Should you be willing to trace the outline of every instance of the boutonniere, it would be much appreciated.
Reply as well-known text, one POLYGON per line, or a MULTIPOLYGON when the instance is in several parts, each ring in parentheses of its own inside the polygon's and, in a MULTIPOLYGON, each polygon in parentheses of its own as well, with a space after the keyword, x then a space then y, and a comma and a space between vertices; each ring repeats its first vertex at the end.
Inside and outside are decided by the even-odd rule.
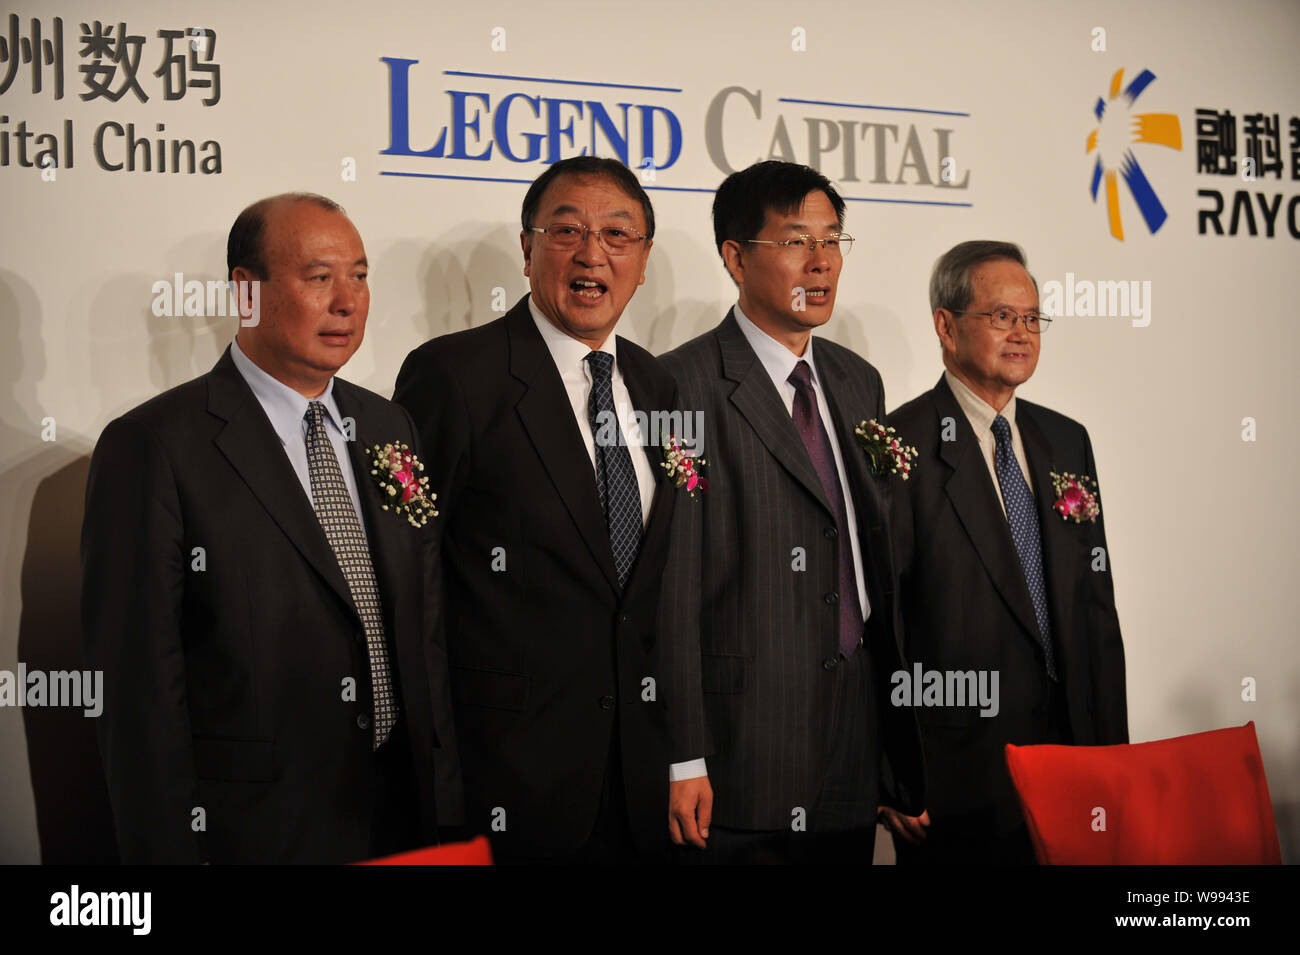
POLYGON ((906 481, 912 469, 912 460, 918 456, 917 449, 903 444, 892 427, 885 427, 873 419, 859 424, 854 430, 860 444, 868 456, 873 474, 896 474, 906 481))
POLYGON ((371 474, 389 503, 381 505, 383 510, 392 510, 405 517, 411 525, 418 527, 425 525, 430 517, 436 517, 438 513, 433 504, 437 496, 427 490, 428 478, 419 476, 425 466, 408 446, 401 442, 373 446, 371 450, 372 462, 371 474))
POLYGON ((1096 494, 1096 481, 1088 476, 1053 472, 1049 472, 1057 498, 1052 506, 1062 516, 1063 520, 1072 520, 1076 523, 1095 522, 1100 510, 1096 494))
POLYGON ((697 489, 701 494, 707 491, 708 480, 702 476, 701 470, 707 462, 704 458, 697 457, 695 453, 681 448, 676 438, 669 434, 664 441, 663 448, 664 460, 661 465, 677 488, 685 487, 689 497, 694 499, 697 489))

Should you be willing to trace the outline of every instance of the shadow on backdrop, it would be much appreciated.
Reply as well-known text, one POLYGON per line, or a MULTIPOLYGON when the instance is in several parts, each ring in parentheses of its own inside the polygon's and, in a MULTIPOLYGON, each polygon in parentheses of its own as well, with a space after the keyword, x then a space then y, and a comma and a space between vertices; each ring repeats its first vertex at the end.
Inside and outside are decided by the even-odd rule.
MULTIPOLYGON (((11 512, 5 516, 4 594, 7 607, 20 606, 15 640, 7 633, 0 649, 5 667, 23 662, 29 671, 82 670, 79 616, 79 542, 90 442, 52 421, 55 441, 42 440, 43 418, 36 387, 46 372, 39 301, 33 289, 17 274, 0 270, 0 335, 19 346, 3 351, 0 372, 11 385, 0 400, 0 445, 5 459, 0 485, 11 512)), ((48 864, 110 864, 119 861, 94 721, 84 716, 82 708, 25 707, 21 710, 26 754, 41 861, 48 864)), ((26 807, 14 804, 19 794, 11 792, 6 800, 5 827, 31 825, 26 807)), ((13 742, 6 740, 4 754, 12 786, 23 777, 13 742)), ((10 832, 4 842, 24 860, 29 851, 15 848, 30 840, 30 833, 10 832)))

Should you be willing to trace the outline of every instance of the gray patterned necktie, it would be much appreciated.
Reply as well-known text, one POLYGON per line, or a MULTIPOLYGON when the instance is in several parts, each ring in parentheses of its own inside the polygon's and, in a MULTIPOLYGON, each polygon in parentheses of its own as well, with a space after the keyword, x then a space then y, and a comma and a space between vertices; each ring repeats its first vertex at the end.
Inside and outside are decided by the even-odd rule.
POLYGON ((612 374, 614 357, 607 353, 592 350, 586 357, 591 371, 593 382, 589 398, 589 416, 595 448, 597 485, 602 509, 606 516, 608 532, 620 586, 624 587, 638 552, 642 528, 642 514, 639 488, 632 460, 618 423, 612 393, 612 374))
POLYGON ((387 738, 397 719, 397 707, 393 689, 380 597, 368 545, 324 423, 325 406, 319 401, 311 401, 305 418, 308 423, 306 443, 313 508, 334 553, 364 627, 368 646, 374 715, 372 748, 377 749, 387 738))
POLYGON ((998 414, 991 425, 996 440, 995 467, 1011 532, 1039 626, 1047 673, 1053 681, 1057 680, 1052 644, 1043 568, 1040 526, 1034 498, 1012 451, 1009 421, 998 414))

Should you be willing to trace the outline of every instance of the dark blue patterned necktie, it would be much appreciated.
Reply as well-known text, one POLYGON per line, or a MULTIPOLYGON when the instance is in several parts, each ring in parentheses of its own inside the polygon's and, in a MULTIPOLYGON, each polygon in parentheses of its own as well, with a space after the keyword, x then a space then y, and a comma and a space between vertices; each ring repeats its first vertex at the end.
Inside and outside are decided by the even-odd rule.
POLYGON ((586 357, 593 381, 589 399, 589 416, 595 449, 596 465, 596 480, 602 509, 605 513, 610 543, 620 586, 624 587, 638 551, 642 529, 642 514, 639 488, 629 450, 623 440, 615 409, 612 391, 613 355, 593 350, 586 357))
POLYGON ((859 598, 846 505, 830 440, 820 416, 809 365, 801 359, 787 380, 796 390, 792 411, 793 420, 807 450, 829 501, 833 507, 838 531, 839 563, 840 572, 838 600, 840 613, 839 644, 841 654, 847 658, 853 654, 861 641, 864 630, 864 617, 859 598))
POLYGON ((996 440, 995 467, 1011 532, 1039 626, 1047 673, 1052 680, 1057 680, 1051 641, 1051 634, 1043 568, 1040 526, 1034 498, 1012 451, 1009 422, 999 414, 993 421, 992 430, 996 440))

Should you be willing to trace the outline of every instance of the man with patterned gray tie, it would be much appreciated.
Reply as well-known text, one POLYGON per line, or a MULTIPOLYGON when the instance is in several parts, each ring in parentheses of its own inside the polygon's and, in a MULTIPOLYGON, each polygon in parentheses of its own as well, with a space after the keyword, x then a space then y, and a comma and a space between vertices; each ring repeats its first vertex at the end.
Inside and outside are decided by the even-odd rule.
POLYGON ((245 208, 230 230, 226 259, 243 310, 238 335, 210 373, 152 399, 107 425, 92 456, 83 533, 83 633, 88 664, 104 672, 106 701, 98 729, 121 855, 125 863, 346 863, 434 844, 440 827, 460 824, 461 796, 444 653, 434 643, 436 611, 426 584, 435 557, 430 500, 421 501, 408 451, 419 447, 411 418, 390 401, 335 376, 362 342, 369 307, 368 266, 360 235, 338 205, 319 195, 286 193, 245 208), (395 447, 391 467, 377 465, 374 447, 395 447))
POLYGON ((1034 854, 1005 762, 1005 743, 1103 745, 1128 742, 1124 659, 1090 439, 1082 424, 1016 396, 1016 389, 1032 376, 1050 318, 1041 314, 1037 290, 1020 247, 1006 242, 968 241, 953 247, 937 261, 932 274, 929 300, 946 370, 935 387, 890 414, 889 424, 919 452, 910 481, 894 502, 906 653, 909 664, 922 672, 996 674, 1000 698, 990 707, 944 705, 919 707, 928 774, 929 815, 918 819, 886 811, 900 863, 1033 863, 1034 854))
POLYGON ((433 584, 441 589, 470 829, 490 835, 495 855, 504 862, 612 863, 664 860, 667 756, 655 620, 674 498, 655 434, 643 434, 638 415, 672 408, 673 382, 650 354, 613 331, 644 276, 654 231, 654 211, 636 176, 617 160, 577 156, 551 165, 527 190, 521 210, 523 265, 531 291, 499 320, 431 340, 409 354, 398 375, 394 399, 411 410, 429 454, 428 476, 439 497, 443 573, 433 584))

